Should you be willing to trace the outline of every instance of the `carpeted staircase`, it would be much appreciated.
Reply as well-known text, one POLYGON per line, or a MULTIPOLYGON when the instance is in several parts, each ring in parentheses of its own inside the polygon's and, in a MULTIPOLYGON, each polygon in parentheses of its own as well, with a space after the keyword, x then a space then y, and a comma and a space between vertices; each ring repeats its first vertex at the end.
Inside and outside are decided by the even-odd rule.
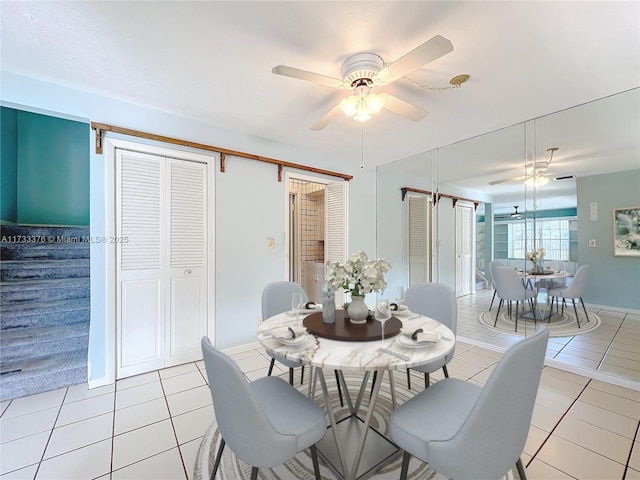
POLYGON ((89 227, 33 227, 1 225, 0 231, 0 400, 6 400, 87 382, 87 359, 90 311, 89 227))

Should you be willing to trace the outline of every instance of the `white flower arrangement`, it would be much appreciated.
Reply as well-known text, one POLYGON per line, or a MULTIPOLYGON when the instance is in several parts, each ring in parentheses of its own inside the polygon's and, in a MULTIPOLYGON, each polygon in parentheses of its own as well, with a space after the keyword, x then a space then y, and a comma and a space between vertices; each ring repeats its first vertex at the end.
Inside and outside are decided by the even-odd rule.
POLYGON ((531 261, 535 264, 537 264, 541 262, 544 258, 544 256, 546 252, 544 248, 540 247, 536 249, 531 251, 526 252, 525 256, 526 260, 531 261))
POLYGON ((365 252, 360 251, 352 255, 346 263, 334 262, 330 266, 325 279, 333 292, 341 288, 352 296, 363 296, 374 291, 383 291, 387 285, 383 275, 391 268, 390 263, 384 259, 370 260, 365 252))

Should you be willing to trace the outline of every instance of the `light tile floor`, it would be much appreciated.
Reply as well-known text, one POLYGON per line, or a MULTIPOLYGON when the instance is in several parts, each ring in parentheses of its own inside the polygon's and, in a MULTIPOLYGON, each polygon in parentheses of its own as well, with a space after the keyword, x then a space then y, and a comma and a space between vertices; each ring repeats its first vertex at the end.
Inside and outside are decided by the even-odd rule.
MULTIPOLYGON (((190 479, 199 445, 213 415, 203 362, 195 362, 121 380, 114 385, 90 390, 80 385, 0 403, 0 479, 32 479, 167 480, 190 479)), ((639 391, 547 366, 543 372, 523 458, 530 479, 640 480, 640 395, 639 391)), ((502 353, 459 340, 455 357, 449 366, 450 375, 481 385, 485 382, 502 353)), ((261 348, 247 347, 234 349, 232 355, 250 380, 266 375, 270 360, 261 348)), ((460 322, 463 336, 474 327, 470 321, 474 308, 477 313, 486 307, 481 294, 460 300, 460 322)), ((618 330, 607 351, 614 350, 613 346, 628 345, 637 334, 637 326, 625 327, 626 318, 620 318, 618 330)), ((432 375, 433 382, 441 379, 441 372, 432 375)), ((623 351, 639 352, 636 346, 623 351)), ((506 338, 502 347, 514 340, 506 338)))
MULTIPOLYGON (((547 358, 555 360, 554 365, 596 378, 606 378, 606 381, 633 388, 640 388, 640 315, 593 308, 586 309, 596 314, 602 319, 602 325, 594 331, 576 336, 549 339, 547 358), (590 374, 597 371, 598 375, 590 374)), ((458 316, 457 335, 476 344, 480 342, 489 348, 495 347, 502 350, 519 339, 520 336, 498 333, 479 324, 478 315, 489 308, 493 291, 486 289, 458 299, 458 316)), ((544 302, 546 297, 541 293, 539 301, 544 302)))

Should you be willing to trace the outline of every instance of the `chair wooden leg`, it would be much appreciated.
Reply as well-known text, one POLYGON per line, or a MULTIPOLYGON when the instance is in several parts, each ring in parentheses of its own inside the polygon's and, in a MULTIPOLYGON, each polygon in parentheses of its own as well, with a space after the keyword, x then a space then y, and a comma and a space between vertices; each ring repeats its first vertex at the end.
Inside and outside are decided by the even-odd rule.
POLYGON ((301 368, 301 380, 300 384, 302 385, 304 382, 304 374, 305 368, 304 364, 301 368))
POLYGON ((275 358, 272 358, 270 364, 270 366, 268 372, 268 376, 271 376, 273 368, 274 368, 275 360, 275 358))
POLYGON ((449 378, 448 370, 446 365, 445 364, 442 368, 444 373, 445 378, 449 378))
POLYGON ((216 455, 216 459, 215 460, 214 465, 210 478, 210 480, 214 480, 218 468, 220 463, 223 451, 225 446, 225 442, 224 439, 221 439, 221 442, 216 455))
POLYGON ((317 454, 317 449, 315 444, 310 447, 310 448, 313 466, 315 477, 316 480, 321 480, 317 454))
POLYGON ((341 407, 344 407, 343 397, 342 395, 341 386, 339 378, 339 375, 337 370, 334 370, 336 380, 337 384, 337 387, 339 395, 340 403, 341 407))
POLYGON ((407 369, 406 371, 407 377, 407 382, 409 391, 411 388, 411 382, 410 373, 410 369, 407 369))
POLYGON ((586 310, 586 308, 583 301, 582 297, 580 297, 580 301, 582 305, 583 309, 585 313, 585 316, 587 320, 588 323, 589 321, 588 314, 586 310))
POLYGON ((403 454, 403 459, 401 469, 400 480, 406 480, 408 472, 408 468, 411 455, 407 452, 405 451, 403 454))
POLYGON ((494 290, 492 298, 489 309, 489 311, 491 310, 494 300, 496 296, 497 291, 495 290, 494 290))
POLYGON ((258 474, 258 467, 252 467, 251 475, 250 479, 253 480, 257 480, 258 474))
POLYGON ((520 478, 522 480, 527 480, 527 478, 525 470, 521 460, 521 458, 520 457, 516 463, 517 470, 520 478))
POLYGON ((424 375, 425 389, 429 387, 430 383, 430 377, 429 373, 425 373, 424 375))

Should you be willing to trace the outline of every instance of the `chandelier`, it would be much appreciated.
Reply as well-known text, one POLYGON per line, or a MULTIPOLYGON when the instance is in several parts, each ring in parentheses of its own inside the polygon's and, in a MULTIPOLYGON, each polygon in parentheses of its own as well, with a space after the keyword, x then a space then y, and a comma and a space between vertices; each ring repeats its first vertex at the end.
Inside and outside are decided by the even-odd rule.
POLYGON ((370 80, 366 79, 359 79, 354 88, 355 93, 342 100, 339 105, 340 109, 347 115, 358 121, 363 122, 367 121, 374 115, 380 112, 384 106, 385 98, 384 94, 379 95, 371 93, 370 80))

